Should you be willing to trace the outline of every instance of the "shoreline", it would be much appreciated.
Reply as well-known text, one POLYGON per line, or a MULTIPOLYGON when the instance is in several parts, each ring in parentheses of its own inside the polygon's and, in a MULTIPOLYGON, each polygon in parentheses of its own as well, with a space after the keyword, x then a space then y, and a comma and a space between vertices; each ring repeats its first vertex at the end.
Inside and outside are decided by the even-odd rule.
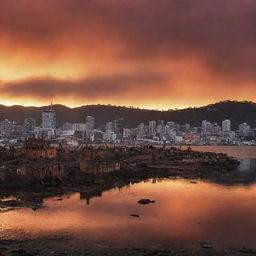
MULTIPOLYGON (((89 202, 90 198, 100 195, 105 191, 115 188, 121 188, 128 185, 145 181, 154 178, 181 178, 195 180, 207 180, 231 172, 240 162, 222 154, 197 152, 188 150, 169 149, 160 151, 153 149, 153 154, 151 150, 146 154, 147 158, 142 153, 143 159, 134 169, 125 169, 118 171, 107 173, 92 173, 76 172, 76 175, 67 177, 62 184, 51 179, 48 184, 35 183, 31 186, 22 186, 18 187, 14 182, 5 187, 1 186, 0 193, 1 197, 0 202, 0 209, 10 210, 14 210, 25 207, 33 209, 35 211, 43 206, 43 199, 53 197, 60 197, 56 200, 62 200, 61 196, 79 192, 81 197, 89 202), (187 161, 183 162, 183 159, 196 159, 204 156, 207 160, 199 163, 187 161), (16 197, 16 199, 7 200, 9 196, 16 197), (192 164, 196 164, 192 169, 192 164)), ((210 245, 205 243, 189 246, 178 246, 174 243, 170 244, 169 248, 161 248, 156 246, 152 248, 147 248, 143 245, 139 248, 95 246, 84 246, 80 248, 69 244, 65 244, 66 238, 64 233, 63 235, 49 238, 39 237, 34 239, 0 240, 0 255, 21 255, 25 256, 32 255, 44 256, 49 255, 78 255, 99 256, 103 255, 124 256, 133 256, 138 255, 142 256, 155 255, 164 256, 175 255, 210 255, 227 255, 227 251, 233 255, 244 255, 244 253, 237 249, 220 250, 210 245)), ((138 154, 136 150, 131 155, 129 159, 131 162, 138 161, 138 154)), ((249 248, 246 253, 254 253, 254 250, 249 248)))
POLYGON ((35 210, 42 207, 43 199, 53 197, 68 195, 74 193, 81 193, 84 198, 88 200, 93 197, 100 195, 104 192, 114 188, 121 188, 131 184, 134 184, 146 181, 150 179, 158 179, 165 178, 176 179, 180 178, 194 180, 199 180, 208 181, 214 178, 230 173, 233 169, 221 169, 211 168, 201 168, 191 172, 191 169, 163 169, 153 168, 136 171, 125 171, 102 174, 81 174, 73 180, 63 184, 58 183, 45 185, 39 184, 35 184, 32 186, 22 186, 20 187, 12 183, 1 187, 0 192, 0 215, 2 209, 8 210, 8 207, 13 210, 16 208, 23 207, 31 208, 35 210), (1 200, 12 196, 16 197, 16 200, 1 200))
POLYGON ((241 247, 227 246, 217 247, 207 242, 189 243, 184 244, 172 242, 167 246, 137 246, 131 247, 121 246, 108 246, 100 244, 94 245, 94 246, 69 244, 69 238, 64 236, 60 237, 52 236, 51 237, 17 240, 0 240, 0 255, 3 256, 47 256, 51 255, 58 256, 85 256, 83 255, 92 256, 147 256, 151 255, 162 256, 206 256, 210 255, 217 256, 225 256, 232 255, 236 256, 255 255, 256 249, 251 247, 241 247))
MULTIPOLYGON (((144 181, 153 178, 177 178, 208 180, 228 173, 235 169, 240 163, 240 161, 221 153, 204 152, 194 151, 189 148, 185 150, 174 148, 161 148, 147 147, 143 148, 124 148, 118 149, 114 148, 100 149, 86 149, 86 153, 85 158, 93 154, 95 158, 92 160, 81 160, 86 171, 76 168, 66 168, 65 173, 62 173, 63 176, 47 176, 43 179, 28 179, 31 177, 16 175, 7 182, 0 182, 0 208, 13 207, 28 207, 36 209, 40 207, 44 198, 79 192, 83 192, 84 196, 88 197, 88 201, 92 197, 105 191, 116 187, 120 188, 127 185, 144 181), (112 162, 118 162, 121 167, 120 170, 105 172, 92 171, 93 168, 113 163, 112 162), (2 198, 8 198, 8 195, 15 196, 16 193, 18 196, 16 200, 3 201, 2 198), (23 192, 23 196, 19 196, 19 192, 23 192)), ((77 160, 72 160, 72 166, 79 166, 77 160)), ((43 159, 33 160, 34 161, 44 163, 43 159)), ((20 163, 17 160, 16 169, 20 163)), ((47 165, 49 160, 45 159, 47 165)), ((68 162, 68 159, 63 159, 68 162)))

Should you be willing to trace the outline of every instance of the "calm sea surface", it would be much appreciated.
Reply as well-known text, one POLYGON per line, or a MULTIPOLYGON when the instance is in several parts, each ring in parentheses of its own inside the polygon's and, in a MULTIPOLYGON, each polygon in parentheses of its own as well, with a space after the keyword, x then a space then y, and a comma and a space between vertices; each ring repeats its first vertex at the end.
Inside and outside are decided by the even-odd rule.
POLYGON ((43 203, 44 207, 35 211, 28 209, 21 209, 0 214, 0 239, 20 239, 40 237, 62 236, 67 238, 67 242, 82 245, 149 247, 153 245, 166 246, 174 244, 202 243, 206 242, 216 246, 247 246, 256 247, 256 147, 239 147, 213 146, 211 147, 192 147, 196 150, 222 152, 241 159, 241 166, 233 172, 227 175, 208 182, 198 181, 192 184, 190 180, 178 179, 151 180, 119 189, 114 189, 104 192, 101 197, 91 198, 89 204, 77 193, 70 196, 64 196, 61 202, 55 198, 45 199, 43 203), (140 205, 136 202, 142 198, 149 198, 156 201, 156 203, 147 205, 140 205), (130 217, 129 214, 139 214, 140 218, 130 217))

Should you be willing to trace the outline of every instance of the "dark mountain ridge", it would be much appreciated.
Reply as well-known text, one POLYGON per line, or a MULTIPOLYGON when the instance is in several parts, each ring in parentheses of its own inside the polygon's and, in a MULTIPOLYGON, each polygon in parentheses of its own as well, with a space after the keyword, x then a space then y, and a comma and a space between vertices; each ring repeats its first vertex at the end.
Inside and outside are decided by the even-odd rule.
MULTIPOLYGON (((232 129, 236 129, 240 123, 246 122, 253 127, 256 127, 256 103, 245 101, 244 102, 232 101, 224 101, 202 107, 163 111, 142 109, 107 105, 89 105, 73 108, 58 104, 53 106, 56 112, 57 118, 57 126, 59 127, 66 122, 85 122, 86 115, 93 115, 96 119, 96 127, 103 127, 106 122, 122 117, 125 119, 125 125, 128 127, 135 127, 142 122, 147 123, 151 120, 156 120, 173 121, 182 124, 188 123, 194 126, 200 126, 203 119, 221 124, 221 120, 230 119, 232 123, 232 129)), ((24 118, 29 117, 35 118, 37 121, 37 125, 41 124, 41 111, 49 108, 49 106, 37 107, 26 107, 17 105, 11 106, 0 105, 0 120, 5 119, 13 120, 19 123, 23 123, 24 118)))

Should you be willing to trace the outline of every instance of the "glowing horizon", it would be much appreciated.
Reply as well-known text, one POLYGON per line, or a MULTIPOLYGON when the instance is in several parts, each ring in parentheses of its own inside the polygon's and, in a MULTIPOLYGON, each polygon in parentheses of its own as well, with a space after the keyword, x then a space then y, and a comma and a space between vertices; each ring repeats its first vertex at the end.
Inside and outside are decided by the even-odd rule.
POLYGON ((1 103, 7 105, 41 106, 47 104, 53 98, 56 103, 74 107, 91 104, 107 104, 164 110, 177 108, 198 107, 225 100, 256 101, 256 78, 254 68, 256 64, 254 26, 255 10, 251 8, 254 4, 253 0, 237 1, 224 0, 220 1, 199 0, 196 6, 192 0, 182 1, 151 0, 145 1, 128 0, 123 2, 95 0, 90 2, 63 0, 60 5, 58 0, 27 0, 15 1, 1 0, 0 5, 1 16, 0 31, 0 83, 1 103))

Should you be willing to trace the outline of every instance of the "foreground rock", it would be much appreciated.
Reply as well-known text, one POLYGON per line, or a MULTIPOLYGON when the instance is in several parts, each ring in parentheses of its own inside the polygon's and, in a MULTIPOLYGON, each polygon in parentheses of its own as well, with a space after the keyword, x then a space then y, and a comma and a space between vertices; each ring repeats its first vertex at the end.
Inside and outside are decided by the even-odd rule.
POLYGON ((141 215, 135 214, 130 214, 131 217, 139 218, 140 216, 141 215))
POLYGON ((136 203, 144 205, 152 203, 153 203, 157 202, 155 200, 145 199, 141 199, 136 203))

